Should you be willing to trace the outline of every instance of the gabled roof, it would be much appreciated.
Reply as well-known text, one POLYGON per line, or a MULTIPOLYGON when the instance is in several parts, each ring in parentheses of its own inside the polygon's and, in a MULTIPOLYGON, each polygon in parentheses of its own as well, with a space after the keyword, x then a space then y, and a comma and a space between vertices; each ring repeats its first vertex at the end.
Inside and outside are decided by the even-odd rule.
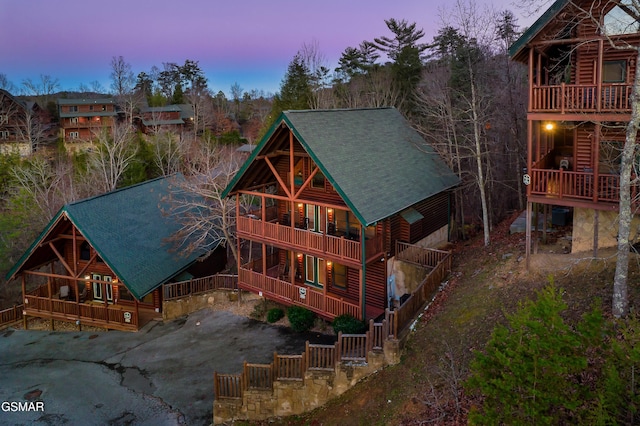
POLYGON ((511 45, 509 49, 509 54, 512 59, 522 62, 527 61, 528 57, 523 55, 525 46, 535 38, 545 26, 549 24, 558 14, 563 9, 570 3, 570 0, 556 0, 534 23, 534 24, 525 31, 518 40, 511 45))
POLYGON ((8 280, 22 270, 39 265, 28 261, 31 256, 37 257, 37 250, 45 250, 46 246, 40 247, 41 243, 58 227, 60 222, 68 219, 88 241, 102 259, 136 298, 140 299, 191 265, 203 252, 196 252, 186 256, 174 251, 171 243, 166 240, 179 229, 179 224, 162 213, 163 197, 169 195, 171 185, 178 183, 173 179, 183 179, 180 175, 172 177, 155 179, 143 183, 65 205, 58 213, 32 245, 7 275, 8 280))
POLYGON ((459 183, 459 179, 446 165, 434 149, 430 147, 395 108, 369 108, 363 109, 309 110, 283 112, 226 189, 224 195, 236 191, 243 175, 252 164, 257 156, 265 154, 265 147, 275 130, 283 124, 288 127, 324 175, 363 225, 367 226, 401 211, 423 200, 453 187, 459 183))

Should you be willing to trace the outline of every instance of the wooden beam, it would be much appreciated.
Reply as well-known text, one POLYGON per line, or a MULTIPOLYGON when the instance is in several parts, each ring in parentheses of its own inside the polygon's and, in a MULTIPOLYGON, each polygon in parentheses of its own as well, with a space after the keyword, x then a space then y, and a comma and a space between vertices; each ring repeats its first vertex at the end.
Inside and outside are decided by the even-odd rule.
POLYGON ((55 253, 59 260, 70 275, 75 276, 74 272, 69 266, 62 256, 55 247, 56 246, 52 243, 48 243, 53 252, 55 253))
POLYGON ((269 159, 265 157, 265 161, 268 166, 272 172, 276 179, 279 184, 285 192, 288 198, 291 198, 291 193, 288 188, 286 184, 283 182, 276 169, 269 159))
POLYGON ((315 175, 318 171, 319 170, 317 166, 316 166, 314 170, 310 174, 297 192, 293 197, 296 201, 300 195, 305 188, 309 187, 309 184, 315 175))

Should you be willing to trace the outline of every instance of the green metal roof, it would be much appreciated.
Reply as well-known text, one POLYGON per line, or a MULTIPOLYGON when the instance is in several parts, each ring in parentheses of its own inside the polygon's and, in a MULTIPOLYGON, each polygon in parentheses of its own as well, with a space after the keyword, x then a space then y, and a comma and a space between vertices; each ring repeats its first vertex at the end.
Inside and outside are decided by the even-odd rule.
POLYGON ((527 44, 532 41, 535 36, 557 15, 560 10, 570 3, 570 0, 556 0, 534 23, 534 24, 525 31, 520 38, 511 45, 509 49, 509 56, 513 59, 521 61, 525 61, 527 58, 521 56, 522 51, 527 44))
POLYGON ((285 123, 361 223, 367 226, 401 211, 425 199, 451 188, 459 183, 459 179, 446 165, 440 157, 409 124, 396 108, 370 108, 362 109, 284 111, 263 139, 225 191, 225 196, 234 190, 242 175, 264 148, 269 139, 281 122, 285 123))
POLYGON ((183 271, 205 252, 196 252, 186 256, 174 251, 171 243, 166 240, 179 229, 180 224, 162 214, 163 197, 169 195, 171 185, 182 176, 178 176, 156 179, 91 198, 65 205, 11 271, 7 275, 8 280, 19 271, 30 256, 39 249, 40 243, 51 231, 61 218, 67 217, 97 252, 102 259, 136 298, 140 299, 170 279, 183 271))

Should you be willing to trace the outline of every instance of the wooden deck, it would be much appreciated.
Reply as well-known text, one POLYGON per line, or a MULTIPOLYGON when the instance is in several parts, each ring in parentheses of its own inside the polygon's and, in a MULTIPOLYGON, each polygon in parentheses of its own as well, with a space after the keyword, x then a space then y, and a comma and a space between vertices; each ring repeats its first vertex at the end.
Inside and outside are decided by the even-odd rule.
MULTIPOLYGON (((614 210, 618 208, 620 197, 620 176, 613 174, 600 174, 592 172, 577 172, 561 170, 541 169, 533 168, 531 172, 530 197, 550 201, 554 200, 560 205, 567 205, 580 204, 597 206, 598 209, 614 210)), ((638 200, 638 187, 633 185, 631 197, 637 208, 638 200)))
POLYGON ((81 324, 127 331, 136 331, 143 325, 140 320, 138 310, 134 307, 119 305, 105 305, 93 302, 77 303, 74 301, 69 301, 31 295, 25 295, 24 313, 28 316, 71 322, 80 321, 81 324))
MULTIPOLYGON (((269 244, 278 245, 285 248, 302 251, 309 254, 324 257, 329 256, 336 260, 352 265, 360 266, 362 259, 362 246, 360 240, 353 240, 340 236, 335 236, 284 225, 278 223, 259 220, 240 215, 237 219, 237 233, 240 238, 251 239, 269 244)), ((382 239, 376 236, 365 241, 365 254, 368 258, 377 255, 382 252, 382 239)))
POLYGON ((288 305, 296 305, 301 306, 330 319, 340 315, 347 314, 354 316, 356 318, 361 318, 361 307, 345 300, 325 293, 320 289, 316 289, 281 280, 249 269, 241 268, 239 272, 238 285, 241 288, 252 292, 261 294, 266 297, 273 300, 279 301, 288 305))
POLYGON ((584 113, 600 113, 623 112, 630 113, 631 109, 630 101, 633 85, 621 83, 583 84, 574 85, 565 83, 558 85, 535 86, 532 88, 530 112, 584 113))

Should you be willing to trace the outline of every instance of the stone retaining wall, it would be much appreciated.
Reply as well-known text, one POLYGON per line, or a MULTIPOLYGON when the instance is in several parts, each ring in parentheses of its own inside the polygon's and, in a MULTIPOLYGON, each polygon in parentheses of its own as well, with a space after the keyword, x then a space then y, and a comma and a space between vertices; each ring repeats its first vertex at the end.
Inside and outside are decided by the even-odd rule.
POLYGON ((341 363, 332 371, 307 371, 303 380, 290 380, 274 381, 273 390, 245 390, 241 399, 227 399, 215 400, 213 406, 213 425, 223 425, 239 420, 252 421, 263 420, 273 417, 297 415, 320 407, 330 400, 342 394, 361 380, 388 364, 386 355, 388 352, 394 362, 399 359, 399 348, 397 342, 391 342, 388 348, 385 341, 385 350, 381 352, 369 352, 367 363, 341 363))

